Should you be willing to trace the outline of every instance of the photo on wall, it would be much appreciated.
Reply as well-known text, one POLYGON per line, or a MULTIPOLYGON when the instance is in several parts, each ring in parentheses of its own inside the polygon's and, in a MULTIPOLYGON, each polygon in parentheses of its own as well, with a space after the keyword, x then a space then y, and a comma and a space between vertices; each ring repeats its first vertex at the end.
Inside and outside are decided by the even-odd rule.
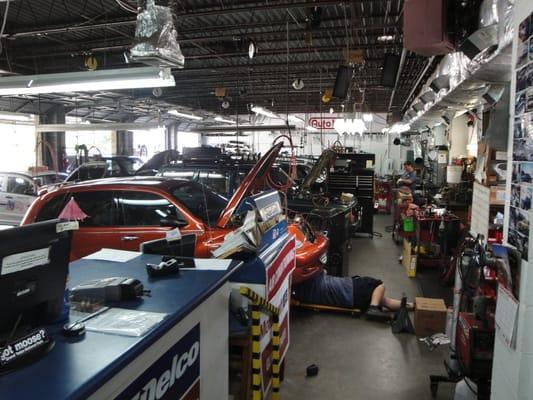
POLYGON ((519 179, 519 175, 518 170, 519 168, 519 164, 515 162, 513 162, 512 165, 512 182, 513 184, 517 184, 520 183, 519 179))
POLYGON ((520 41, 523 42, 527 41, 527 40, 531 34, 531 17, 529 16, 526 18, 520 23, 518 31, 518 36, 520 41))
POLYGON ((518 232, 524 235, 529 236, 529 212, 521 210, 512 206, 510 209, 509 228, 518 232))
POLYGON ((533 161, 533 139, 528 137, 527 138, 517 139, 513 141, 513 161, 533 161))
POLYGON ((529 87, 526 92, 526 111, 533 111, 533 87, 529 87))
POLYGON ((513 133, 514 139, 519 139, 524 137, 526 133, 526 122, 524 118, 522 117, 516 117, 514 121, 514 128, 513 133))
POLYGON ((529 42, 527 41, 525 42, 518 42, 517 47, 517 57, 516 68, 520 68, 527 64, 529 60, 529 42))
POLYGON ((519 93, 527 88, 527 75, 528 67, 524 67, 516 71, 516 89, 517 97, 519 93))
POLYGON ((517 177, 518 183, 527 184, 533 184, 533 162, 523 162, 518 164, 518 173, 517 177))
POLYGON ((530 210, 531 209, 531 205, 533 194, 533 187, 531 186, 521 186, 520 191, 520 208, 526 211, 530 210))
POLYGON ((521 196, 520 191, 521 193, 521 187, 522 186, 513 184, 512 186, 511 184, 511 198, 510 205, 513 207, 520 207, 521 196))
POLYGON ((526 106, 526 93, 527 92, 523 91, 516 95, 515 112, 515 116, 519 116, 525 112, 526 106))
POLYGON ((513 246, 519 251, 521 255, 523 260, 528 261, 528 257, 529 237, 521 234, 514 230, 509 229, 508 234, 508 243, 513 246))

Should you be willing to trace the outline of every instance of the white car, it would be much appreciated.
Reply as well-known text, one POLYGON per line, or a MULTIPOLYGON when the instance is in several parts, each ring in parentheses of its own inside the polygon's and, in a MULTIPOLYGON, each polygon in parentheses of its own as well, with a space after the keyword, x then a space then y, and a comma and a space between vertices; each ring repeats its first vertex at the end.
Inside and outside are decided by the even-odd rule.
POLYGON ((62 173, 56 173, 52 171, 47 171, 38 173, 34 176, 25 173, 7 172, 0 172, 0 225, 19 225, 26 211, 36 197, 39 187, 44 185, 56 183, 63 181, 66 175, 62 173))

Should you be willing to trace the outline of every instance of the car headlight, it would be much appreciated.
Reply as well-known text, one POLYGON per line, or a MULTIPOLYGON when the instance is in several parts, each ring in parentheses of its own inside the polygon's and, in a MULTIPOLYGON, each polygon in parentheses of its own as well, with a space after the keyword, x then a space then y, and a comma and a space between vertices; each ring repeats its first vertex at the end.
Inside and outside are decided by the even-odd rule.
POLYGON ((327 264, 328 260, 328 256, 327 252, 321 255, 319 259, 322 264, 327 264))

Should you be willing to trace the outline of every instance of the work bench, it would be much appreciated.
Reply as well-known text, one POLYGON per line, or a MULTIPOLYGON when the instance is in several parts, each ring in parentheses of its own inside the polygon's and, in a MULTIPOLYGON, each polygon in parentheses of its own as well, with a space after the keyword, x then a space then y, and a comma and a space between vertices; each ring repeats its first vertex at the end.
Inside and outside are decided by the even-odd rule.
POLYGON ((27 367, 0 377, 0 399, 109 399, 113 398, 124 399, 140 398, 223 399, 228 397, 228 348, 229 276, 241 266, 240 262, 228 260, 202 260, 217 263, 229 263, 226 270, 193 270, 181 271, 179 275, 153 279, 148 278, 145 267, 146 263, 159 263, 161 256, 143 254, 126 263, 95 260, 78 260, 70 264, 70 287, 90 280, 117 276, 132 277, 140 280, 151 295, 135 301, 122 302, 116 306, 122 308, 163 313, 167 314, 163 321, 142 337, 131 337, 88 331, 82 339, 74 340, 63 337, 60 332, 63 323, 45 327, 55 341, 55 345, 48 354, 27 367), (175 370, 174 379, 168 377, 175 370))

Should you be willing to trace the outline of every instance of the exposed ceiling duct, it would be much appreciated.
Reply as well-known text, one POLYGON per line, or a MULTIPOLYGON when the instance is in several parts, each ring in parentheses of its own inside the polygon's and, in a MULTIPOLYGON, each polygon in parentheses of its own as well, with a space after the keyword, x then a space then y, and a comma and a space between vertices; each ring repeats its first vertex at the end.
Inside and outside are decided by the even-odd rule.
POLYGON ((130 52, 131 58, 135 61, 151 65, 183 68, 185 60, 177 40, 177 32, 174 26, 171 7, 157 6, 154 0, 147 0, 146 8, 142 11, 138 13, 135 34, 135 43, 130 52))
POLYGON ((493 105, 501 98, 505 84, 511 80, 511 72, 512 50, 510 44, 512 37, 511 33, 512 9, 508 0, 485 0, 480 13, 480 29, 466 39, 461 48, 463 52, 452 53, 445 56, 420 92, 419 96, 414 99, 404 116, 404 120, 411 124, 412 128, 418 130, 451 121, 457 114, 484 104, 493 105))

